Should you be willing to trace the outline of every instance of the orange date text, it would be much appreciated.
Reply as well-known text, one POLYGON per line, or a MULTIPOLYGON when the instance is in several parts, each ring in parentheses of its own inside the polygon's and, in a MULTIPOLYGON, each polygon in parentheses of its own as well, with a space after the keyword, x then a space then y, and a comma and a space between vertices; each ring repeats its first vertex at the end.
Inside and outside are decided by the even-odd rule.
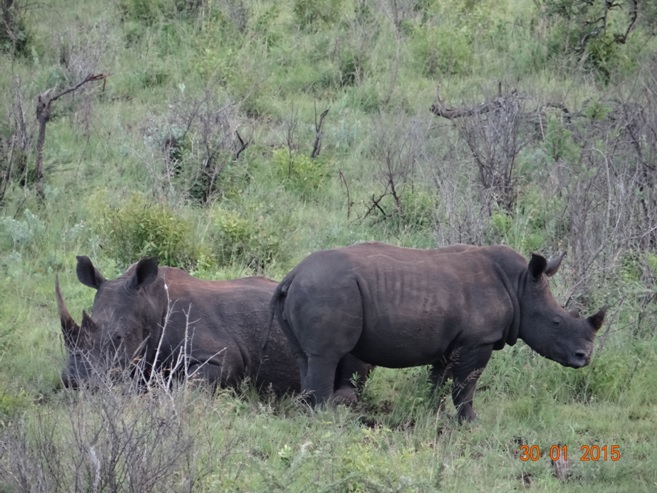
MULTIPOLYGON (((621 454, 619 445, 590 445, 584 444, 579 449, 579 460, 585 462, 592 461, 590 462, 605 461, 616 461, 620 460, 621 454)), ((539 446, 522 444, 519 448, 519 457, 521 461, 537 461, 541 458, 542 452, 539 446)), ((552 445, 549 449, 549 456, 552 461, 567 461, 570 457, 567 445, 552 445)))

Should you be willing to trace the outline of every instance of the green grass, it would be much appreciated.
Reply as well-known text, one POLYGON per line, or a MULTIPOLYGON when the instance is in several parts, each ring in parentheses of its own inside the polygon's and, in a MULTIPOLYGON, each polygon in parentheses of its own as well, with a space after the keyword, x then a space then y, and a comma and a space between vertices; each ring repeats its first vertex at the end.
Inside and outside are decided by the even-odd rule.
MULTIPOLYGON (((276 2, 205 2, 198 13, 178 12, 172 0, 134 1, 108 3, 54 0, 25 9, 30 39, 27 54, 14 59, 0 52, 0 109, 0 170, 4 171, 12 135, 18 135, 16 115, 22 113, 32 143, 26 152, 33 166, 37 129, 33 110, 37 96, 49 88, 64 89, 91 71, 110 76, 54 103, 44 146, 45 202, 15 177, 0 206, 0 491, 29 491, 16 478, 17 471, 42 471, 26 478, 33 491, 95 491, 91 448, 110 463, 113 439, 128 451, 151 450, 153 459, 172 460, 159 482, 138 484, 127 480, 137 463, 125 455, 101 476, 108 481, 113 470, 124 480, 118 491, 404 491, 653 491, 656 484, 657 409, 655 308, 654 253, 642 240, 656 219, 642 221, 642 199, 655 200, 650 187, 638 190, 640 163, 612 118, 566 120, 558 109, 532 121, 545 102, 564 103, 572 113, 596 104, 616 118, 638 106, 649 123, 654 121, 654 36, 640 26, 627 46, 619 46, 606 80, 572 58, 548 52, 558 33, 530 0, 471 2, 436 0, 405 4, 376 0, 336 2, 326 11, 305 0, 276 2), (159 253, 206 279, 225 279, 261 274, 279 280, 310 252, 367 240, 424 248, 461 241, 508 244, 525 254, 568 250, 568 256, 552 287, 557 300, 591 313, 604 304, 610 309, 590 367, 575 371, 543 359, 522 343, 494 354, 479 383, 474 405, 480 417, 475 423, 457 426, 453 404, 430 394, 425 368, 375 370, 357 407, 311 410, 294 397, 277 401, 257 396, 249 388, 212 397, 190 388, 146 396, 111 392, 91 394, 55 391, 65 359, 54 294, 56 273, 74 319, 91 306, 94 293, 75 278, 75 255, 89 255, 108 278, 117 276, 141 254, 159 253), (438 93, 447 106, 473 106, 497 95, 499 81, 504 94, 516 89, 528 117, 520 131, 514 178, 516 202, 511 212, 485 202, 474 156, 459 126, 471 120, 447 121, 428 113, 438 93), (202 168, 207 146, 228 157, 236 146, 236 130, 250 145, 220 174, 216 194, 203 206, 189 189, 186 174, 202 168), (231 105, 224 131, 216 117, 208 130, 196 121, 179 149, 183 171, 166 175, 165 137, 181 130, 198 101, 205 116, 231 105), (386 157, 407 166, 395 179, 403 188, 401 213, 389 192, 380 202, 386 216, 371 206, 387 190, 386 157), (556 444, 567 444, 572 466, 565 479, 556 478, 547 455, 556 444), (580 461, 582 445, 619 446, 621 460, 580 461), (315 115, 327 109, 320 159, 309 159, 315 138, 315 115), (520 443, 539 446, 543 457, 526 463, 517 456, 520 443), (617 223, 601 221, 617 208, 626 214, 617 223), (161 436, 154 422, 161 422, 171 432, 161 436)), ((493 148, 479 135, 479 155, 490 156, 493 148)), ((155 462, 143 465, 142 479, 157 470, 155 462)), ((652 155, 651 138, 642 139, 644 155, 652 155)), ((95 489, 112 491, 109 481, 95 489)))

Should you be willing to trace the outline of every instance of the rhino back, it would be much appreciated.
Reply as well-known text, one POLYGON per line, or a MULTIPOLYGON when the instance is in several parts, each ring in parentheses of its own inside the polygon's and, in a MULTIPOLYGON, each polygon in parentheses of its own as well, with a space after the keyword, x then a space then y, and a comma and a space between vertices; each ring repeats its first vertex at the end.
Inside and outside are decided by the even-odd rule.
POLYGON ((353 317, 360 316, 360 331, 353 354, 373 364, 390 367, 402 367, 429 364, 435 361, 437 355, 441 355, 458 346, 476 344, 493 344, 504 338, 505 331, 513 319, 514 305, 496 267, 497 257, 504 259, 509 252, 461 245, 435 250, 421 250, 397 247, 378 243, 365 243, 311 255, 305 268, 301 263, 295 282, 300 281, 308 285, 319 282, 320 275, 325 276, 321 286, 308 293, 305 300, 322 312, 330 308, 324 300, 337 300, 331 314, 341 323, 354 324, 353 317))

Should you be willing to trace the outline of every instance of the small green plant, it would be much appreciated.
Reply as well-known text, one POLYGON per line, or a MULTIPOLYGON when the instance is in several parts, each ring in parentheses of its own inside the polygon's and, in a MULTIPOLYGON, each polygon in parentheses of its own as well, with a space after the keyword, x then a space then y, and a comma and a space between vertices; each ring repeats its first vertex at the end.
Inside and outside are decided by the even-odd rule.
POLYGON ((200 257, 205 254, 203 245, 196 242, 193 236, 193 226, 167 205, 150 202, 142 195, 133 194, 129 200, 119 207, 108 207, 101 209, 98 227, 101 242, 107 254, 124 264, 129 264, 144 256, 157 256, 162 264, 185 268, 193 268, 200 257))
POLYGON ((8 217, 4 217, 2 221, 6 232, 8 233, 12 240, 15 248, 29 244, 41 233, 45 230, 45 224, 33 213, 29 209, 25 209, 23 214, 24 218, 23 220, 19 220, 8 217))
POLYGON ((12 418, 21 414, 30 406, 30 398, 24 390, 17 393, 10 393, 3 389, 0 389, 0 430, 11 423, 12 418))
POLYGON ((277 177, 284 183, 286 188, 296 192, 303 198, 308 199, 314 197, 330 175, 326 160, 320 157, 313 159, 306 155, 293 151, 291 152, 287 149, 281 148, 274 151, 272 160, 277 177))

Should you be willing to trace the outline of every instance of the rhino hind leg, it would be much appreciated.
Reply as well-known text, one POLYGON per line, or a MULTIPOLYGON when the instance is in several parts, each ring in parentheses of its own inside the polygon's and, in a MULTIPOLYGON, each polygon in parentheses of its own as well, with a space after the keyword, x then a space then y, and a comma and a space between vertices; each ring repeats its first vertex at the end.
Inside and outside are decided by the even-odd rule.
POLYGON ((340 356, 330 355, 323 355, 319 356, 310 356, 308 359, 308 370, 302 383, 302 390, 309 392, 309 400, 312 405, 324 404, 328 402, 332 399, 337 368, 340 360, 340 356))
POLYGON ((473 399, 477 381, 491 356, 493 348, 492 346, 480 346, 468 349, 462 348, 459 352, 458 359, 453 360, 453 367, 451 371, 453 378, 452 395, 452 399, 457 410, 459 422, 472 421, 476 418, 476 414, 473 408, 473 399))
POLYGON ((451 371, 453 364, 452 359, 442 355, 438 360, 434 362, 431 368, 430 381, 434 392, 441 390, 447 378, 451 376, 451 371))
POLYGON ((431 385, 433 398, 438 400, 438 409, 440 412, 444 411, 447 396, 449 392, 445 384, 446 380, 451 376, 452 363, 447 357, 443 356, 432 365, 429 381, 431 385))

